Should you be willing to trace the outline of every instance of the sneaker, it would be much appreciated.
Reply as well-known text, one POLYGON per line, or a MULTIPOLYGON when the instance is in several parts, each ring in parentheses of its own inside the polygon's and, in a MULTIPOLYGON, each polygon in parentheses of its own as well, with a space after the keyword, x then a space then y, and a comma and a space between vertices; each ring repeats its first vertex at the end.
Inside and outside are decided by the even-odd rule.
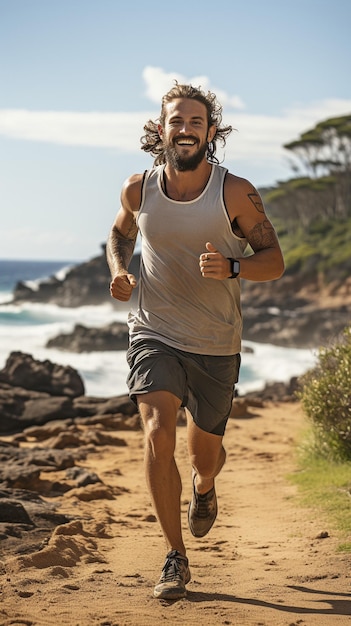
POLYGON ((167 554, 165 562, 160 579, 154 589, 154 597, 160 599, 166 599, 171 600, 185 597, 187 592, 185 586, 190 581, 191 576, 187 558, 179 553, 176 549, 167 554))
POLYGON ((188 509, 188 521, 190 530, 195 537, 202 537, 206 535, 213 525, 217 516, 217 500, 214 486, 210 491, 205 494, 201 494, 197 493, 195 485, 196 473, 193 471, 193 497, 188 509))

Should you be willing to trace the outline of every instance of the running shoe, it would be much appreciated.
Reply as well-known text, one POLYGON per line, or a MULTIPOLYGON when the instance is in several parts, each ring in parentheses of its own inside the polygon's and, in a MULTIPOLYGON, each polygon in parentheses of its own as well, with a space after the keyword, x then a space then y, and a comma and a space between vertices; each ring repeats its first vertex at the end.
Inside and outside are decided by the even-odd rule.
POLYGON ((185 585, 190 581, 191 577, 190 570, 188 564, 188 559, 176 550, 172 550, 167 554, 164 566, 163 567, 160 579, 154 589, 154 598, 172 600, 182 598, 186 596, 186 589, 185 585))
POLYGON ((195 537, 204 537, 209 531, 213 525, 217 516, 217 500, 214 486, 210 491, 205 494, 199 494, 196 490, 195 484, 196 474, 197 473, 193 472, 193 496, 188 509, 188 521, 191 532, 195 537))

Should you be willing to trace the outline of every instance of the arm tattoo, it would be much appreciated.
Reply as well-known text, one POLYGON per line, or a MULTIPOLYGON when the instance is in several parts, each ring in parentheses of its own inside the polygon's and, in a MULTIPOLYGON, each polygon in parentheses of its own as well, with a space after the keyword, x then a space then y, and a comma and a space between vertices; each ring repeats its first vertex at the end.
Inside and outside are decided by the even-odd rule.
POLYGON ((248 194, 248 197, 249 199, 255 207, 258 212, 263 213, 264 213, 264 209, 262 201, 258 193, 256 192, 248 194))
POLYGON ((274 247, 276 243, 276 237, 275 232, 269 220, 264 220, 264 222, 257 223, 251 230, 247 235, 247 239, 252 248, 255 252, 264 249, 274 247))
POLYGON ((131 258, 132 258, 138 231, 135 221, 132 220, 128 229, 126 235, 122 234, 116 226, 111 229, 106 248, 107 260, 112 276, 114 276, 120 272, 124 272, 127 271, 131 258))

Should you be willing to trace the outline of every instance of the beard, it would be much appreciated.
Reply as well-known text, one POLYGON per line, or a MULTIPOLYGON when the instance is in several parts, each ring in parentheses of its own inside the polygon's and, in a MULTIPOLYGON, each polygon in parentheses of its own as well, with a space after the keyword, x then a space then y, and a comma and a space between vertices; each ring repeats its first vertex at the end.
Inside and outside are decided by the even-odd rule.
POLYGON ((180 155, 176 150, 173 144, 168 144, 165 148, 165 154, 166 160, 175 170, 182 171, 194 171, 202 161, 206 155, 207 149, 207 144, 205 143, 204 145, 200 146, 196 153, 191 156, 180 155))

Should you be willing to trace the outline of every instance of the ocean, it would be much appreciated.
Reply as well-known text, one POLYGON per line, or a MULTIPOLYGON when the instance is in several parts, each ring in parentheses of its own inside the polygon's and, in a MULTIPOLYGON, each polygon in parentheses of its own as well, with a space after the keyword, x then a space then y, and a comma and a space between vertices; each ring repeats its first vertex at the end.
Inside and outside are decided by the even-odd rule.
MULTIPOLYGON (((60 333, 71 331, 76 323, 91 327, 99 327, 114 321, 126 321, 126 313, 116 311, 112 304, 105 303, 99 306, 86 306, 75 308, 62 308, 55 305, 31 303, 11 304, 13 289, 18 281, 24 281, 34 288, 39 282, 53 275, 62 279, 69 268, 76 264, 68 261, 46 261, 0 260, 0 369, 3 368, 10 353, 14 351, 19 351, 30 354, 36 359, 41 360, 47 359, 54 363, 72 366, 79 372, 84 382, 86 395, 101 397, 109 397, 127 393, 126 377, 128 370, 124 351, 95 352, 79 354, 45 347, 48 340, 60 333)), ((288 382, 292 376, 301 375, 316 363, 316 354, 311 350, 283 348, 269 344, 262 344, 244 341, 243 345, 251 348, 253 352, 243 352, 239 382, 237 388, 240 396, 249 391, 262 389, 268 382, 288 382)))

